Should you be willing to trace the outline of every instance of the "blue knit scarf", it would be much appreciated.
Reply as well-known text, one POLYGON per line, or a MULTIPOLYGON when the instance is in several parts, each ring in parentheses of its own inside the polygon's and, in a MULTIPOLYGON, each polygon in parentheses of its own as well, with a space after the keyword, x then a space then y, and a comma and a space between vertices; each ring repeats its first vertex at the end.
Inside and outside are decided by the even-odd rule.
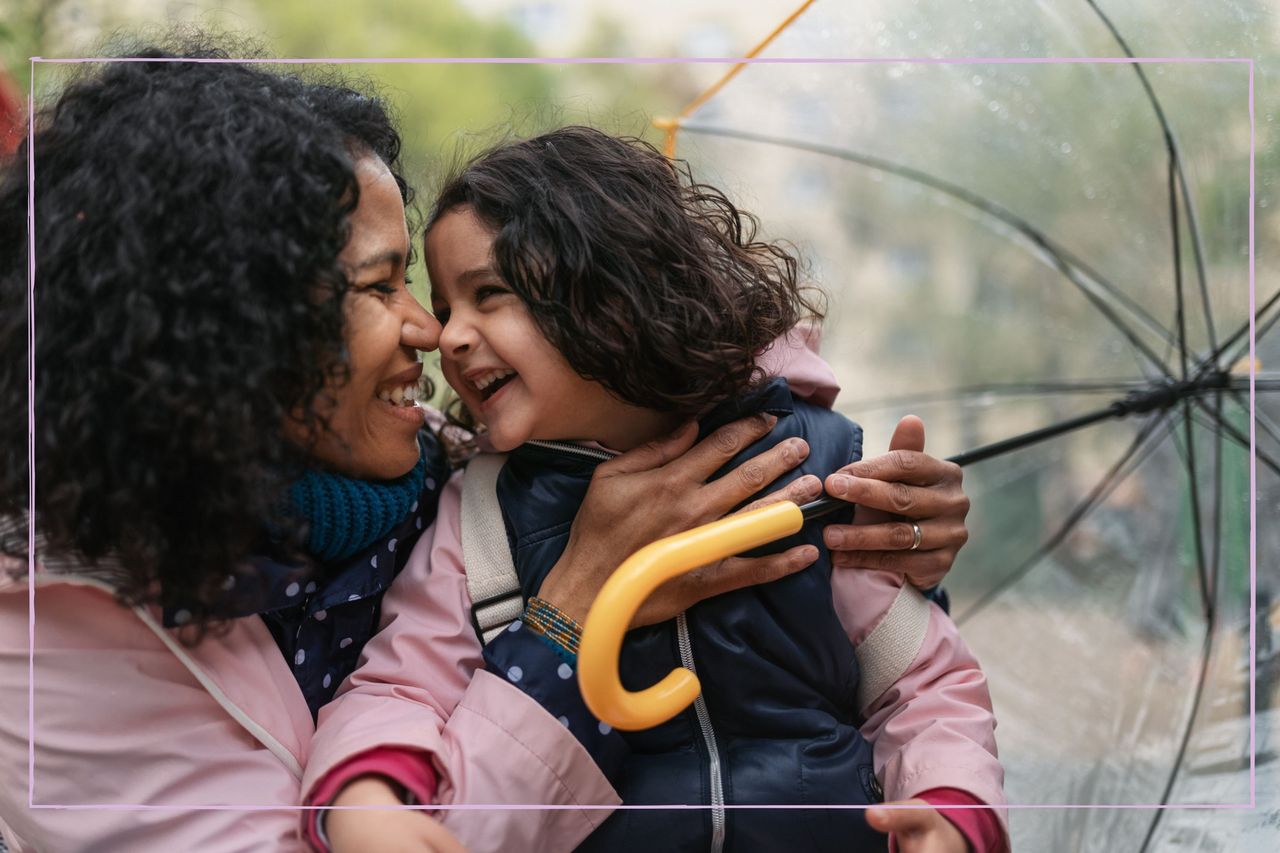
POLYGON ((349 557, 384 537, 407 513, 422 491, 426 469, 425 454, 421 454, 413 470, 398 478, 387 481, 363 481, 325 471, 311 470, 291 486, 290 497, 294 508, 309 524, 308 550, 326 564, 349 557))

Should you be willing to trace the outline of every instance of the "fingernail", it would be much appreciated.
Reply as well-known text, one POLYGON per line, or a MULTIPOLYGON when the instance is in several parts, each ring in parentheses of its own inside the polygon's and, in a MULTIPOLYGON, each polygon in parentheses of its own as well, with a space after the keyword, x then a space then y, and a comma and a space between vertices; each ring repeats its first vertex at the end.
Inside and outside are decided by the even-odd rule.
POLYGON ((807 475, 800 480, 800 487, 802 490, 802 496, 807 500, 819 497, 822 493, 822 484, 820 479, 813 475, 807 475))
POLYGON ((824 541, 829 548, 839 548, 843 543, 843 536, 840 532, 833 529, 826 529, 823 535, 824 541))
POLYGON ((771 429, 777 422, 777 416, 764 411, 760 416, 767 427, 771 429))
POLYGON ((845 476, 837 475, 831 479, 829 487, 831 493, 836 496, 843 496, 847 494, 852 484, 851 479, 845 476))
POLYGON ((793 565, 800 567, 804 567, 812 564, 818 557, 818 550, 812 546, 803 546, 797 553, 793 560, 793 565))

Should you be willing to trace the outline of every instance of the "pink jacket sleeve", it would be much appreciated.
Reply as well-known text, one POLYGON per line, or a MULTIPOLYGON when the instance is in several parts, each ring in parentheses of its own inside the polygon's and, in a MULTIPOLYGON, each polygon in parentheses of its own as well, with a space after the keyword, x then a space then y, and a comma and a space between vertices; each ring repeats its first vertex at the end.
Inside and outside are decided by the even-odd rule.
MULTIPOLYGON (((116 808, 73 810, 28 809, 28 736, 29 644, 28 593, 25 583, 7 586, 0 580, 0 816, 0 831, 13 851, 131 850, 305 851, 297 830, 300 776, 235 721, 134 612, 117 604, 111 594, 95 587, 62 583, 40 587, 36 593, 34 692, 34 803, 39 804, 124 806, 141 804, 170 807, 145 811, 116 808)), ((246 666, 257 666, 256 647, 235 629, 217 642, 235 646, 246 666)), ((279 674, 291 677, 264 627, 266 651, 279 659, 279 674)), ((298 703, 309 734, 310 718, 299 692, 298 703)), ((291 729, 283 719, 276 731, 291 729)))
MULTIPOLYGON (((930 602, 927 629, 919 652, 899 679, 860 710, 865 720, 860 730, 873 746, 877 777, 881 779, 887 801, 909 799, 933 788, 952 788, 967 792, 988 805, 1004 805, 1003 771, 998 759, 994 732, 996 723, 985 676, 950 618, 930 602)), ((887 614, 902 586, 902 578, 886 572, 834 569, 831 583, 836 611, 854 647, 861 645, 887 614)), ((1002 809, 998 814, 1007 834, 1007 815, 1002 809)))
POLYGON ((460 544, 461 472, 443 490, 436 525, 420 542, 383 602, 383 627, 366 646, 358 669, 343 685, 337 697, 322 709, 302 785, 306 797, 335 766, 376 746, 391 746, 429 753, 439 778, 437 800, 442 806, 492 804, 495 810, 442 809, 436 817, 469 848, 479 850, 569 851, 594 830, 620 801, 585 749, 565 728, 522 691, 484 670, 481 646, 472 626, 460 544), (552 810, 510 810, 501 807, 518 803, 582 807, 552 810))

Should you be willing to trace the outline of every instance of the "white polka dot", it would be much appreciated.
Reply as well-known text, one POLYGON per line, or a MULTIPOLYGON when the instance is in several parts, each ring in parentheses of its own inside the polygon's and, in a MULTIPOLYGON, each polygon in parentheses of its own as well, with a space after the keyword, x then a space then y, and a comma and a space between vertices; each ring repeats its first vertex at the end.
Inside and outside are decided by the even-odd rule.
POLYGON ((411 508, 411 512, 416 512, 418 509, 419 505, 419 501, 415 500, 411 508))
POLYGON ((570 723, 569 719, 565 716, 561 716, 557 718, 559 723, 567 729, 570 727, 570 723))
POLYGON ((425 485, 428 490, 433 490, 437 488, 437 483, 434 478, 428 477, 425 481, 425 485))
POLYGON ((506 630, 513 633, 519 631, 521 628, 523 623, 518 619, 512 622, 507 628, 506 630))
POLYGON ((377 566, 377 556, 376 554, 371 558, 370 563, 371 567, 376 568, 377 566))
POLYGON ((305 594, 310 594, 315 592, 317 588, 316 582, 312 581, 313 582, 308 582, 304 589, 305 594))
POLYGON ((228 575, 220 586, 223 591, 228 591, 235 587, 236 579, 234 575, 228 575))
POLYGON ((323 609, 319 609, 313 614, 313 618, 318 621, 324 621, 327 616, 327 610, 323 609))
POLYGON ((601 721, 598 725, 598 729, 601 735, 605 735, 609 734, 612 730, 611 726, 605 722, 601 721))
POLYGON ((173 614, 173 622, 177 625, 184 625, 190 622, 192 618, 192 615, 190 611, 185 609, 180 609, 173 614))
POLYGON ((288 597, 293 597, 297 596, 301 589, 301 585, 294 581, 287 586, 285 592, 288 597))
POLYGON ((573 669, 567 663, 563 663, 558 666, 557 673, 562 680, 567 680, 571 678, 573 674, 573 669))
POLYGON ((322 681, 322 687, 327 688, 332 684, 332 677, 330 674, 326 674, 322 681))
POLYGON ((508 669, 507 674, 508 679, 514 683, 519 682, 523 675, 522 669, 518 666, 513 666, 508 669))
POLYGON ((388 547, 390 552, 395 552, 398 541, 395 537, 389 540, 388 547))
POLYGON ((361 597, 358 593, 349 595, 347 600, 348 602, 355 601, 359 600, 361 597))
POLYGON ((302 665, 305 661, 306 656, 305 654, 305 650, 299 649, 295 655, 294 661, 295 665, 302 665))
POLYGON ((341 640, 338 647, 344 649, 350 646, 353 642, 352 638, 346 637, 341 640))

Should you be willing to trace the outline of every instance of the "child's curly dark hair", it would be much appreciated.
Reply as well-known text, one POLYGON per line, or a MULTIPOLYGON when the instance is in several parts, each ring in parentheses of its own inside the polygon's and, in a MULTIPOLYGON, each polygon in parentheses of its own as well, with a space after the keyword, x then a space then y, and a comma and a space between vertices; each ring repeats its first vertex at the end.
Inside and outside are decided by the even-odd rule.
POLYGON ((444 184, 428 218, 427 230, 448 211, 467 205, 495 234, 493 253, 499 273, 527 305, 540 330, 582 377, 597 381, 621 399, 642 407, 692 416, 757 382, 757 354, 803 319, 822 319, 821 294, 798 283, 796 256, 781 243, 756 241, 758 221, 713 187, 695 182, 686 163, 669 160, 641 138, 613 136, 588 127, 568 126, 528 140, 499 145, 473 159, 444 184))
MULTIPOLYGON (((310 82, 253 65, 182 61, 227 58, 220 49, 184 41, 181 54, 151 47, 127 55, 172 61, 104 63, 79 76, 35 120, 34 459, 36 527, 51 554, 70 553, 99 567, 127 603, 182 601, 199 629, 218 617, 221 584, 243 558, 258 549, 299 558, 300 524, 284 510, 283 497, 306 452, 287 441, 282 428, 290 412, 309 412, 328 380, 344 381, 347 372, 342 301, 348 285, 338 261, 359 196, 353 161, 372 153, 394 173, 407 204, 412 193, 400 174, 398 134, 380 100, 337 82, 310 82)), ((28 504, 27 409, 27 143, 0 176, 0 405, 7 414, 0 429, 0 516, 20 517, 28 504)), ((308 413, 313 432, 325 425, 308 413)))

